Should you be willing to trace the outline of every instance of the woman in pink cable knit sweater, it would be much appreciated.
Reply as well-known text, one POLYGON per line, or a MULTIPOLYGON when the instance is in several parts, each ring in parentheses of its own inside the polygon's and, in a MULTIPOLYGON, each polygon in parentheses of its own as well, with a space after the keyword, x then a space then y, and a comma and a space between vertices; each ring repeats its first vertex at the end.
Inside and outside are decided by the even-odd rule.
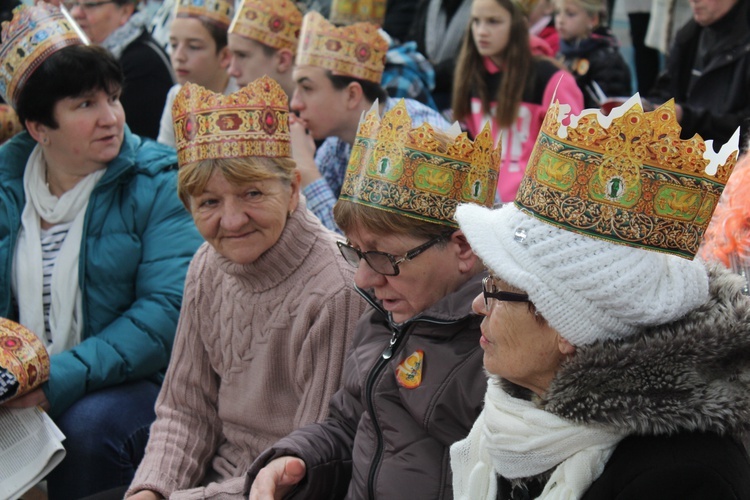
POLYGON ((260 452, 297 427, 326 418, 329 399, 340 385, 344 356, 364 302, 352 288, 353 270, 339 257, 334 238, 305 207, 299 196, 300 177, 290 156, 286 96, 276 82, 265 76, 226 98, 189 83, 182 88, 173 108, 180 170, 178 192, 206 241, 196 254, 189 269, 175 344, 167 376, 156 404, 156 416, 145 456, 127 493, 132 498, 247 498, 244 472, 260 452))

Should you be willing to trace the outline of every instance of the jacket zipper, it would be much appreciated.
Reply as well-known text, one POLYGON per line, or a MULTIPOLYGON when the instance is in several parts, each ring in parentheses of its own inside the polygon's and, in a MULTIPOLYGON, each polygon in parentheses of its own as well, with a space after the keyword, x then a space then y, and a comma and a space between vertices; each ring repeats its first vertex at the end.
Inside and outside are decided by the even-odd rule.
MULTIPOLYGON (((368 410, 371 416, 377 441, 376 450, 373 456, 367 482, 368 499, 375 500, 374 486, 376 473, 381 461, 384 447, 383 436, 376 415, 373 394, 375 382, 377 378, 390 361, 408 335, 405 334, 409 327, 419 322, 440 325, 446 325, 455 323, 461 320, 440 320, 432 318, 423 317, 409 320, 399 328, 392 325, 392 336, 374 367, 369 372, 365 386, 365 396, 368 410)), ((355 286, 356 291, 372 306, 385 316, 389 317, 386 311, 363 290, 355 286)))

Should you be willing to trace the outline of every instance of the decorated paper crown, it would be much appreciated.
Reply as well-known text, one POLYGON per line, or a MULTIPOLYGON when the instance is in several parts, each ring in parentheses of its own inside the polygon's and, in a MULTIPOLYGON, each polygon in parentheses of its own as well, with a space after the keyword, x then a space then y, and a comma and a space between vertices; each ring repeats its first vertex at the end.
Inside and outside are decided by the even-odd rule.
POLYGON ((89 41, 67 12, 45 2, 40 2, 33 6, 21 5, 14 10, 12 21, 2 23, 2 45, 0 49, 0 93, 5 101, 16 107, 18 98, 25 83, 34 71, 51 55, 61 49, 71 45, 86 45, 89 41))
POLYGON ((346 25, 358 22, 370 22, 378 25, 382 25, 385 17, 386 9, 386 0, 333 0, 331 7, 330 21, 337 24, 346 25))
POLYGON ((500 147, 495 148, 488 123, 473 143, 464 132, 457 136, 450 130, 451 142, 446 146, 438 140, 432 127, 426 123, 413 129, 404 101, 401 102, 379 119, 377 101, 361 122, 352 150, 341 193, 340 199, 349 201, 437 224, 459 227, 453 217, 458 203, 475 203, 489 207, 493 206, 500 160, 500 147))
POLYGON ((270 47, 278 49, 287 49, 296 55, 302 19, 302 15, 292 0, 243 0, 229 28, 229 32, 251 39, 270 47))
POLYGON ((290 139, 288 121, 288 102, 286 94, 275 80, 265 76, 256 80, 234 93, 226 96, 212 92, 194 83, 185 84, 175 98, 172 109, 179 165, 183 166, 190 163, 210 159, 256 157, 290 157, 290 139))
POLYGON ((380 83, 385 63, 385 58, 388 48, 388 43, 380 34, 376 25, 368 23, 358 23, 339 28, 329 22, 317 12, 311 11, 304 16, 300 38, 300 44, 296 59, 296 66, 307 65, 327 69, 336 75, 345 76, 380 83))
POLYGON ((515 200, 516 205, 539 219, 568 230, 629 246, 669 253, 690 259, 694 257, 721 193, 736 162, 739 137, 738 131, 716 154, 713 149, 713 141, 705 141, 697 135, 687 140, 681 140, 673 102, 669 101, 652 112, 644 112, 637 94, 606 116, 591 108, 572 118, 569 126, 561 126, 561 120, 566 113, 556 101, 548 111, 515 200))
POLYGON ((232 20, 234 13, 234 2, 231 0, 178 0, 176 4, 175 17, 195 17, 204 18, 214 23, 221 28, 226 29, 232 20))

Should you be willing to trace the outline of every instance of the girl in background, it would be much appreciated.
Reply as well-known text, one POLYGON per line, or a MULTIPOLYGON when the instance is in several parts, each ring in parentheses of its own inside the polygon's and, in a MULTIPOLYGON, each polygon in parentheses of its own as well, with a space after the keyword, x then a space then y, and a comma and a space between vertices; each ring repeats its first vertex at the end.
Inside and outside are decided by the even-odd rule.
POLYGON ((238 90, 237 84, 227 73, 231 57, 228 47, 228 37, 227 32, 234 12, 232 3, 224 0, 208 5, 199 0, 179 0, 175 17, 171 24, 169 34, 169 51, 171 63, 178 83, 170 89, 161 118, 158 141, 175 148, 175 139, 171 109, 176 96, 183 84, 190 82, 195 83, 216 93, 230 94, 238 90))
POLYGON ((606 13, 602 0, 555 0, 555 24, 560 37, 560 50, 558 58, 574 76, 579 87, 583 93, 586 108, 600 107, 603 96, 616 97, 629 96, 631 92, 631 75, 629 67, 619 51, 619 44, 611 30, 605 25, 606 13))
POLYGON ((581 112, 583 105, 583 96, 571 75, 550 59, 532 55, 527 19, 520 5, 510 0, 472 0, 470 29, 465 35, 457 65, 452 104, 454 118, 462 122, 472 136, 476 136, 486 121, 493 120, 493 136, 496 142, 502 137, 502 154, 496 202, 513 201, 547 109, 554 98, 571 106, 573 113, 581 112))

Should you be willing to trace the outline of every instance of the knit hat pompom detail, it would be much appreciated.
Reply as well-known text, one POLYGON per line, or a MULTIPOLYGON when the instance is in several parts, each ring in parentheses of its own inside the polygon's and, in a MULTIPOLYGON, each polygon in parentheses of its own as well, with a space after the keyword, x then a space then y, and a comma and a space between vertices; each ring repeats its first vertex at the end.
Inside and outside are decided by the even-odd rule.
POLYGON ((708 275, 702 262, 667 254, 613 243, 559 228, 524 213, 511 203, 495 210, 468 204, 458 206, 456 217, 472 248, 496 277, 526 292, 537 309, 550 325, 573 345, 587 345, 601 340, 625 338, 645 327, 668 323, 681 317, 708 299, 708 275))

